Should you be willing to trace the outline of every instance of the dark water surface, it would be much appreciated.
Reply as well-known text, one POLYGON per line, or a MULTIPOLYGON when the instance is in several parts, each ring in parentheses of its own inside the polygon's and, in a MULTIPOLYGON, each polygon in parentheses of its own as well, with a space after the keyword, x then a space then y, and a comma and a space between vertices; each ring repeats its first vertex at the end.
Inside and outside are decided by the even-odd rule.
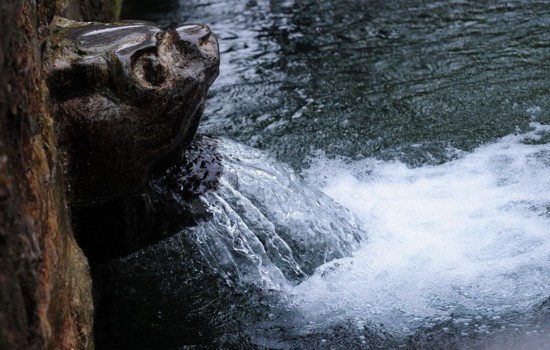
POLYGON ((412 165, 443 162, 454 156, 450 149, 470 150, 487 141, 527 128, 533 114, 526 110, 535 106, 541 108, 536 120, 549 122, 550 7, 547 1, 372 1, 362 0, 340 1, 253 1, 205 1, 187 0, 156 7, 148 13, 126 11, 124 15, 129 18, 145 17, 166 26, 189 22, 203 22, 209 24, 220 39, 222 58, 221 74, 212 89, 201 131, 226 136, 249 145, 270 151, 280 159, 300 168, 306 156, 317 150, 357 159, 372 156, 388 159, 400 159, 412 165))
MULTIPOLYGON (((372 348, 445 349, 550 349, 550 249, 550 193, 550 127, 550 4, 546 1, 452 1, 390 0, 386 1, 240 0, 151 1, 126 1, 123 18, 148 19, 167 27, 188 23, 207 23, 219 37, 222 63, 220 76, 211 88, 200 132, 229 138, 266 151, 314 181, 349 168, 353 170, 337 184, 320 183, 323 190, 366 222, 371 239, 365 254, 327 266, 295 290, 298 317, 277 319, 257 332, 242 348, 297 349, 368 349, 372 348)), ((155 251, 151 264, 163 255, 155 251)), ((214 299, 226 298, 222 290, 214 299)), ((232 311, 221 310, 225 318, 232 311)))

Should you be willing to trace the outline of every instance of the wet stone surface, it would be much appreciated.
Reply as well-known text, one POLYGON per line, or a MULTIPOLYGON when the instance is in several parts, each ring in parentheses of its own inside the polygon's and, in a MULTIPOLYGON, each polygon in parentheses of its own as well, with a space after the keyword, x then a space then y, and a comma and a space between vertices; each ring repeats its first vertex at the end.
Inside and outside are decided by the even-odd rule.
POLYGON ((136 193, 120 197, 81 203, 71 205, 72 213, 72 222, 77 240, 93 267, 110 260, 128 255, 169 237, 185 227, 195 226, 199 221, 212 219, 212 215, 207 205, 200 200, 200 195, 218 188, 223 169, 223 164, 215 141, 200 134, 179 156, 181 160, 178 164, 159 169, 158 173, 153 173, 144 188, 136 193))

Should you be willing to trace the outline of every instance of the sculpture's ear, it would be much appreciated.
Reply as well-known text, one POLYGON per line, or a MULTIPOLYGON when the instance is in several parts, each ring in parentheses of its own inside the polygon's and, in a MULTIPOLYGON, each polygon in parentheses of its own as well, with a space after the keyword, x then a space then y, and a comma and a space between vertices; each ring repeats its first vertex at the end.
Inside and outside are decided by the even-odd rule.
POLYGON ((102 57, 95 57, 88 59, 82 59, 66 62, 56 62, 53 69, 49 72, 46 81, 52 97, 60 100, 64 100, 88 94, 98 90, 102 86, 108 83, 108 66, 106 60, 102 57))

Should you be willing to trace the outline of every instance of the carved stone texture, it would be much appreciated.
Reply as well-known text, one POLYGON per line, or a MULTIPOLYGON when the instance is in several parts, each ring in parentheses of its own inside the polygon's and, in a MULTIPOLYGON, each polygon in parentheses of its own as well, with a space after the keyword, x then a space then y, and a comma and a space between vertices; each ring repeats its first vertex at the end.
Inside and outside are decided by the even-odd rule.
POLYGON ((165 31, 148 22, 127 22, 112 24, 75 22, 56 17, 51 26, 52 35, 47 45, 44 67, 48 73, 47 82, 54 105, 54 117, 60 146, 70 188, 68 190, 69 201, 75 203, 111 198, 140 191, 152 169, 172 157, 178 157, 191 142, 199 124, 208 88, 218 75, 219 55, 216 37, 206 25, 189 25, 165 31))

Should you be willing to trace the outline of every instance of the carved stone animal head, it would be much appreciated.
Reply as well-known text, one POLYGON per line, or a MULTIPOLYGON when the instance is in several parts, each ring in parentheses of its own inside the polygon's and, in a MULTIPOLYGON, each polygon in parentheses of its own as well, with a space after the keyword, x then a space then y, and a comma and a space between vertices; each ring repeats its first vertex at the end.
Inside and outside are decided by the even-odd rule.
POLYGON ((135 192, 145 183, 147 175, 155 165, 171 155, 179 154, 192 140, 201 117, 208 88, 218 75, 219 55, 216 37, 206 25, 190 25, 164 31, 147 22, 126 22, 114 24, 84 23, 57 18, 52 22, 50 39, 46 46, 44 66, 48 88, 54 105, 54 116, 60 148, 70 187, 68 193, 70 202, 84 202, 109 198, 135 192))

